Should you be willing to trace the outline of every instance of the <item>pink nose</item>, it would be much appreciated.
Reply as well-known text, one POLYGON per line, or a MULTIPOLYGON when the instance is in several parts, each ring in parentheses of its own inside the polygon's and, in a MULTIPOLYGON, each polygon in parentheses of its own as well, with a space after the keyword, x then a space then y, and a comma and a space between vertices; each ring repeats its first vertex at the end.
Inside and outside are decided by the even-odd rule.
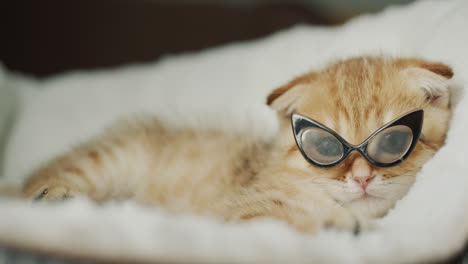
POLYGON ((368 185, 375 177, 376 176, 372 176, 374 170, 372 166, 363 158, 361 157, 357 157, 353 162, 351 168, 351 173, 352 179, 356 182, 361 186, 363 190, 367 190, 366 189, 368 185))
POLYGON ((362 177, 357 177, 353 178, 354 181, 361 185, 362 189, 365 190, 370 182, 376 177, 374 176, 366 176, 362 177))

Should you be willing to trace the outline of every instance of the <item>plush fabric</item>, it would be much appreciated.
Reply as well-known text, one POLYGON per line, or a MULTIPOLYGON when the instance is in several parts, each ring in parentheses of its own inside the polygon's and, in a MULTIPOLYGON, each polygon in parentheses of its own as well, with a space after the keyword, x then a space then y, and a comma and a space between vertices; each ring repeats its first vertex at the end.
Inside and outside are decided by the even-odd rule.
POLYGON ((19 201, 4 200, 0 202, 0 245, 9 245, 66 255, 118 260, 174 261, 205 263, 410 263, 444 259, 461 249, 468 234, 468 177, 466 129, 468 125, 468 99, 462 95, 468 80, 468 32, 468 2, 462 0, 422 1, 405 7, 391 8, 379 14, 362 16, 342 26, 334 28, 299 26, 258 41, 234 44, 198 53, 169 57, 151 65, 132 66, 108 71, 71 73, 39 82, 32 80, 14 82, 20 96, 20 110, 6 150, 4 176, 10 181, 20 181, 36 166, 76 144, 96 134, 115 120, 131 113, 150 112, 178 125, 218 126, 227 129, 247 129, 268 139, 277 128, 274 113, 264 105, 265 97, 271 89, 299 74, 321 66, 334 59, 365 54, 387 54, 401 56, 417 56, 446 63, 454 67, 454 115, 446 146, 424 167, 412 189, 378 225, 375 230, 355 236, 350 233, 326 230, 314 236, 298 234, 281 222, 264 220, 241 224, 226 224, 194 216, 173 216, 159 209, 141 207, 131 202, 111 203, 99 206, 85 200, 73 200, 62 204, 40 205, 19 201))
POLYGON ((9 83, 11 83, 6 79, 8 78, 0 62, 0 177, 3 170, 3 156, 5 145, 13 118, 13 113, 16 105, 16 101, 17 97, 13 88, 9 83))

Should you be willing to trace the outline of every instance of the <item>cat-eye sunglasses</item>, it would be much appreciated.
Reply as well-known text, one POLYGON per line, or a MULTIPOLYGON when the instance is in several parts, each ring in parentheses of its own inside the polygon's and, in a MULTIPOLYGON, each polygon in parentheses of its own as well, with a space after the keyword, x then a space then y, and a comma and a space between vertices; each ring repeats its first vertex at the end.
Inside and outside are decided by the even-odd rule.
POLYGON ((293 131, 297 146, 306 160, 312 164, 321 167, 332 167, 337 165, 344 161, 349 155, 354 150, 358 151, 368 162, 377 167, 390 167, 395 166, 407 159, 414 149, 420 137, 423 123, 424 113, 423 109, 417 109, 401 116, 386 124, 378 129, 368 137, 365 141, 358 145, 354 145, 349 143, 334 131, 322 124, 312 119, 293 113, 291 119, 293 131))

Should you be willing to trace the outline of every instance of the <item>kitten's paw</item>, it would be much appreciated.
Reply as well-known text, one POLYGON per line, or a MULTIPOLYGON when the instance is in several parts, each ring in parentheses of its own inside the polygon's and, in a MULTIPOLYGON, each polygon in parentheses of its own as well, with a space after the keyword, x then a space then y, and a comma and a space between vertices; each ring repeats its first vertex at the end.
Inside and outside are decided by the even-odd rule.
POLYGON ((345 231, 352 231, 356 235, 362 232, 368 231, 373 229, 374 225, 374 221, 369 218, 360 216, 355 214, 348 210, 343 209, 335 213, 330 215, 329 218, 324 221, 323 226, 324 228, 328 228, 340 230, 345 231))
POLYGON ((26 188, 23 193, 25 197, 31 199, 35 201, 47 200, 58 201, 65 200, 73 197, 72 191, 69 187, 63 186, 57 186, 45 185, 38 188, 35 190, 29 190, 26 188))
POLYGON ((367 217, 362 217, 356 216, 355 226, 354 227, 353 231, 355 235, 359 235, 360 233, 365 232, 371 231, 376 227, 375 220, 367 217))
POLYGON ((35 201, 44 200, 65 200, 71 198, 70 191, 65 187, 56 187, 54 188, 45 188, 36 195, 35 194, 34 199, 35 201))

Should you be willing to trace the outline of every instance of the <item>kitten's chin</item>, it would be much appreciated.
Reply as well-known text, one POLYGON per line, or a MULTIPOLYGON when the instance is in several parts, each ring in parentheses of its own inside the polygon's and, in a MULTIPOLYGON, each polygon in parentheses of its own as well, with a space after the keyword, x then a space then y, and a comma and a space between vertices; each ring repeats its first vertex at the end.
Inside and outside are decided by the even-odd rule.
POLYGON ((394 206, 394 203, 386 199, 369 195, 367 195, 355 199, 343 205, 348 208, 355 213, 362 216, 369 217, 381 217, 385 215, 388 211, 390 209, 394 206))

